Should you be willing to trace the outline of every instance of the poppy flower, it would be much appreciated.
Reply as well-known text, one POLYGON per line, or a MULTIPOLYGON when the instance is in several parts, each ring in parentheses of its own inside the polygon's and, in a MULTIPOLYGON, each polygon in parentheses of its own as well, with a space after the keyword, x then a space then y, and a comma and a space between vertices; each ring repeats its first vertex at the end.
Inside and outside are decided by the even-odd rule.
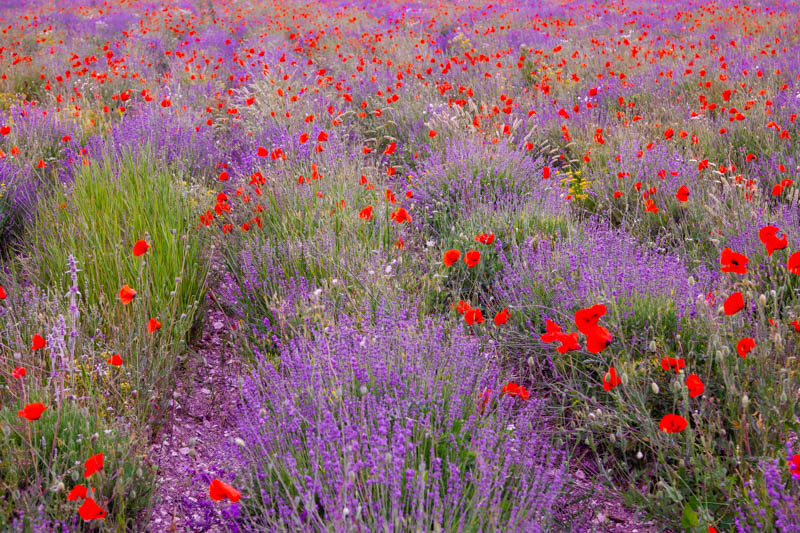
POLYGON ((458 249, 451 249, 446 251, 443 257, 443 261, 445 266, 449 267, 453 265, 460 257, 461 253, 458 249))
POLYGON ((162 324, 155 318, 151 318, 148 322, 148 327, 147 325, 148 332, 152 334, 157 330, 161 328, 162 324))
POLYGON ((501 395, 507 395, 512 397, 517 396, 524 400, 528 400, 530 396, 530 392, 526 390, 524 386, 519 385, 514 382, 508 382, 501 390, 501 395))
POLYGON ((664 137, 667 141, 668 140, 672 138, 674 134, 674 130, 672 128, 668 128, 668 129, 664 131, 664 137))
POLYGON ((307 141, 309 137, 308 133, 303 132, 299 137, 299 141, 302 145, 303 144, 307 141))
POLYGON ((146 241, 142 240, 138 240, 133 247, 133 253, 134 257, 138 257, 146 253, 150 246, 146 241))
POLYGON ((800 480, 800 455, 794 453, 792 460, 788 462, 791 475, 796 478, 800 480))
POLYGON ((729 316, 734 315, 740 311, 744 308, 744 300, 741 292, 735 292, 728 297, 725 301, 723 305, 724 310, 725 314, 729 316))
POLYGON ((35 351, 45 347, 47 343, 43 337, 38 334, 34 334, 32 338, 32 343, 31 350, 35 351))
POLYGON ((549 319, 546 319, 546 333, 540 336, 540 339, 544 342, 549 343, 556 342, 558 339, 556 335, 562 332, 561 326, 549 319))
POLYGON ((20 366, 16 368, 11 372, 11 376, 14 378, 20 379, 26 375, 26 370, 25 368, 20 366))
POLYGON ((37 169, 45 168, 46 166, 46 164, 44 160, 42 159, 40 159, 36 166, 37 169))
POLYGON ((729 248, 724 248, 721 254, 720 261, 722 266, 721 271, 728 273, 734 273, 744 275, 748 272, 746 266, 750 259, 744 255, 733 251, 729 248))
POLYGON ((462 315, 464 314, 471 309, 470 305, 464 300, 460 300, 456 306, 455 305, 455 309, 457 313, 462 315))
POLYGON ((787 261, 787 268, 792 274, 800 275, 800 250, 792 254, 787 261))
POLYGON ((481 311, 477 308, 470 308, 469 310, 465 311, 464 316, 465 320, 468 325, 472 325, 474 322, 479 324, 485 322, 481 311))
POLYGON ((42 414, 48 407, 39 402, 30 403, 25 406, 24 409, 18 411, 18 417, 22 417, 30 421, 38 420, 42 414))
POLYGON ((660 420, 659 427, 660 431, 668 433, 678 433, 684 430, 687 426, 687 421, 682 416, 674 414, 667 414, 660 420))
POLYGON ((163 107, 166 108, 166 107, 170 107, 172 105, 170 100, 168 99, 163 99, 160 104, 162 108, 163 107))
POLYGON ((361 210, 359 214, 359 218, 363 220, 369 220, 373 217, 372 216, 373 207, 370 205, 361 210))
POLYGON ((617 374, 615 369, 612 365, 608 371, 603 377, 603 386, 605 391, 609 391, 621 384, 621 380, 617 374))
POLYGON ((84 468, 85 466, 84 474, 84 478, 88 478, 95 473, 103 469, 103 452, 93 455, 85 461, 84 468))
POLYGON ((3 126, 1 127, 0 128, 0 136, 5 136, 9 134, 11 130, 10 126, 3 126))
POLYGON ((556 333, 556 342, 562 343, 556 349, 557 353, 564 354, 573 351, 579 350, 581 346, 578 342, 578 332, 574 332, 570 334, 564 333, 556 333))
POLYGON ((395 142, 391 142, 387 147, 384 152, 384 155, 391 155, 395 152, 396 148, 396 144, 395 142))
POLYGON ((225 181, 229 180, 229 175, 226 171, 222 171, 218 177, 219 181, 225 181))
POLYGON ((122 363, 122 359, 120 355, 121 354, 116 354, 112 355, 108 360, 107 358, 107 363, 114 366, 120 366, 122 363))
POLYGON ((67 501, 77 501, 78 499, 82 499, 86 498, 88 493, 88 489, 82 485, 78 484, 73 487, 67 496, 67 501))
POLYGON ((428 135, 429 135, 430 138, 434 138, 437 134, 435 130, 430 130, 428 135))
POLYGON ((776 234, 781 230, 775 226, 764 226, 759 231, 759 239, 766 248, 769 257, 774 251, 786 248, 788 244, 788 240, 786 235, 779 239, 776 234))
POLYGON ((241 497, 241 493, 230 485, 227 484, 215 478, 210 484, 209 489, 209 497, 214 501, 220 501, 227 498, 230 501, 236 503, 241 497))
POLYGON ((486 245, 490 245, 494 240, 495 236, 493 233, 482 233, 484 234, 480 234, 475 237, 475 241, 486 245))
POLYGON ((127 305, 133 300, 136 295, 136 291, 130 287, 126 284, 120 289, 119 293, 119 297, 123 305, 127 305))
POLYGON ((756 346, 755 342, 753 338, 748 337, 746 338, 742 338, 737 344, 736 350, 739 355, 744 359, 746 359, 746 355, 756 346))
POLYGON ((498 326, 505 324, 511 316, 511 312, 506 308, 496 314, 494 318, 494 323, 498 326))
POLYGON ((792 325, 796 332, 800 333, 800 321, 796 319, 792 322, 792 325))
POLYGON ((471 250, 466 252, 464 258, 464 262, 467 264, 468 268, 472 268, 477 265, 480 259, 480 252, 476 250, 471 250))
POLYGON ((581 333, 588 336, 593 329, 597 326, 599 320, 607 311, 606 307, 602 304, 598 304, 588 308, 579 310, 575 314, 575 322, 576 326, 581 333))
POLYGON ((0 300, 2 300, 6 298, 7 296, 6 292, 3 287, 4 286, 0 286, 0 300))
POLYGON ((543 167, 542 172, 542 178, 545 179, 549 179, 551 172, 549 167, 543 167))
POLYGON ((263 158, 268 156, 269 155, 269 151, 264 147, 263 146, 259 146, 257 150, 257 156, 263 158))
POLYGON ((703 382, 702 382, 697 374, 690 374, 687 378, 685 383, 689 391, 689 395, 693 398, 703 394, 705 387, 703 382))
POLYGON ((680 202, 687 202, 689 198, 689 194, 690 194, 688 187, 686 185, 682 185, 678 190, 675 196, 680 202))
POLYGON ((587 340, 587 350, 591 353, 600 353, 612 342, 613 338, 608 330, 598 325, 593 328, 586 334, 587 340))
POLYGON ((78 509, 79 514, 84 521, 90 521, 96 519, 104 518, 106 514, 105 510, 98 506, 93 498, 88 497, 78 509))
POLYGON ((412 218, 405 209, 401 207, 395 212, 391 213, 391 219, 395 221, 396 223, 401 224, 405 222, 411 222, 412 218))
POLYGON ((668 371, 673 368, 676 373, 686 367, 684 358, 678 358, 666 357, 661 359, 661 364, 663 369, 668 371))

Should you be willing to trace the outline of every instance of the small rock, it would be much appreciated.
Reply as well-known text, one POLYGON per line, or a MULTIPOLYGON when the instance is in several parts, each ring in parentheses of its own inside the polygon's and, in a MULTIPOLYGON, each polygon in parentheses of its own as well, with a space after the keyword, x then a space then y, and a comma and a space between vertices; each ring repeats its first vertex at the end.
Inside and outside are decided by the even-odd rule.
POLYGON ((187 447, 183 447, 179 449, 179 452, 183 455, 188 455, 191 449, 192 448, 187 447))

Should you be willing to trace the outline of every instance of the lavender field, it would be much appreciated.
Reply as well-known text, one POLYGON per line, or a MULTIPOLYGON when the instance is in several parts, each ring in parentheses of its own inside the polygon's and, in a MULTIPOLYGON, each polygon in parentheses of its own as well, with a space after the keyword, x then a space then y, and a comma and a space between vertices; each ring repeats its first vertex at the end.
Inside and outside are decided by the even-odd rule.
POLYGON ((800 5, 795 0, 554 2, 481 1, 105 0, 0 0, 0 532, 82 532, 800 532, 800 5))

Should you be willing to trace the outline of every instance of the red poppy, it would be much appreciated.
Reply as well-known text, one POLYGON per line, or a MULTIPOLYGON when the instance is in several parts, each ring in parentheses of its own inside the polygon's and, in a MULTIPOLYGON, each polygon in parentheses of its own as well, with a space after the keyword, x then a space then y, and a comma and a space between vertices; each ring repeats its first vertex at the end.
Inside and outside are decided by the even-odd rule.
POLYGON ((756 344, 753 338, 748 337, 746 338, 742 338, 737 344, 736 350, 739 355, 745 360, 747 355, 756 345, 756 344))
POLYGON ((687 202, 689 198, 690 191, 686 185, 682 185, 678 190, 675 196, 680 202, 687 202))
POLYGON ((796 478, 800 479, 800 455, 794 453, 792 460, 788 462, 791 474, 796 478))
POLYGON ((391 142, 387 147, 384 152, 384 155, 390 155, 394 153, 396 149, 396 144, 395 142, 391 142))
POLYGON ((372 216, 373 207, 370 205, 361 210, 359 214, 359 218, 363 220, 369 220, 373 217, 372 216))
POLYGON ((598 325, 591 329, 587 335, 586 333, 587 341, 587 350, 591 353, 600 353, 612 342, 613 338, 608 330, 598 325))
POLYGON ((90 521, 96 519, 104 518, 106 516, 106 512, 96 504, 95 500, 90 497, 85 500, 83 504, 79 507, 78 512, 81 517, 84 521, 90 521))
POLYGON ((759 239, 766 248, 769 257, 774 251, 786 248, 788 244, 788 240, 786 234, 781 238, 777 238, 777 234, 780 230, 775 226, 765 226, 760 229, 759 234, 759 239))
POLYGON ((475 237, 475 241, 486 245, 490 245, 494 240, 495 236, 493 233, 482 233, 484 234, 480 234, 475 237))
POLYGON ((321 131, 318 135, 318 139, 317 137, 318 142, 326 142, 328 139, 328 135, 325 131, 321 131))
POLYGON ((530 392, 526 390, 524 386, 519 385, 514 382, 508 382, 501 390, 501 395, 507 395, 512 397, 517 396, 524 400, 528 400, 530 396, 530 392))
POLYGON ((455 310, 456 310, 458 314, 464 314, 469 310, 471 309, 470 305, 464 300, 460 300, 456 306, 455 304, 455 310))
POLYGON ((724 310, 725 314, 729 316, 734 315, 740 311, 744 308, 744 300, 741 292, 735 292, 728 297, 725 301, 723 305, 724 310))
POLYGON ((226 171, 222 171, 219 176, 219 181, 226 181, 229 179, 229 175, 226 171))
POLYGON ((130 287, 126 284, 120 289, 119 293, 119 297, 123 305, 127 305, 133 300, 136 295, 136 291, 130 287))
POLYGON ((661 359, 661 364, 663 369, 668 371, 673 368, 676 373, 686 367, 684 358, 678 358, 666 357, 661 359))
POLYGON ((505 324, 511 316, 511 312, 505 307, 504 309, 496 314, 494 318, 494 323, 498 326, 505 324))
POLYGON ((612 365, 608 371, 603 377, 603 386, 605 391, 609 391, 621 384, 621 380, 617 374, 615 369, 612 365))
POLYGON ((34 334, 32 338, 32 343, 31 350, 35 351, 45 347, 47 343, 43 337, 38 334, 34 334))
POLYGON ((161 328, 162 324, 155 318, 151 318, 148 322, 148 327, 147 325, 148 332, 152 334, 157 330, 161 328))
POLYGON ((18 411, 18 417, 23 417, 30 421, 38 420, 41 416, 44 411, 48 409, 48 407, 39 402, 30 403, 25 406, 24 409, 18 411))
POLYGON ((112 355, 108 360, 107 358, 107 363, 114 366, 120 366, 122 363, 122 359, 120 355, 121 354, 116 354, 112 355))
POLYGON ((26 374, 26 370, 25 368, 20 366, 16 368, 11 372, 11 376, 18 379, 24 377, 26 374))
POLYGON ((7 296, 6 292, 3 287, 3 286, 0 285, 0 300, 2 300, 6 298, 7 296))
POLYGON ((477 265, 480 259, 480 252, 476 250, 471 250, 466 252, 464 258, 464 262, 467 264, 468 268, 472 268, 477 265))
POLYGON ((308 133, 303 132, 299 137, 299 141, 302 145, 303 144, 307 141, 309 137, 308 133))
POLYGON ((0 128, 0 136, 5 136, 9 134, 11 130, 10 126, 3 126, 1 127, 0 128))
POLYGON ((461 253, 458 249, 451 249, 446 251, 443 257, 443 261, 445 266, 449 267, 453 265, 460 257, 461 253))
POLYGON ((576 326, 581 333, 588 336, 593 329, 597 327, 599 319, 606 313, 607 309, 603 304, 598 304, 588 308, 579 310, 575 314, 575 322, 576 326))
POLYGON ((162 108, 163 107, 170 107, 171 105, 171 101, 168 99, 163 99, 160 104, 162 108))
POLYGON ((686 420, 679 415, 673 414, 667 414, 660 420, 659 427, 660 431, 668 433, 678 433, 684 430, 688 424, 686 420))
POLYGON ((45 168, 46 166, 46 164, 44 160, 42 159, 40 159, 36 166, 37 169, 45 168))
POLYGON ((407 212, 404 208, 400 207, 396 212, 391 213, 391 219, 395 221, 396 223, 401 224, 405 222, 411 222, 412 220, 411 216, 407 212))
POLYGON ((787 261, 787 268, 792 274, 800 275, 800 250, 792 254, 787 261))
POLYGON ((558 339, 557 334, 561 333, 562 331, 561 327, 550 319, 546 319, 546 333, 540 336, 540 339, 544 342, 549 343, 556 342, 558 339))
POLYGON ((795 319, 792 323, 792 325, 796 332, 800 333, 800 321, 797 319, 795 319))
POLYGON ((78 499, 82 499, 86 498, 88 493, 88 489, 82 485, 78 484, 73 487, 67 496, 67 501, 77 501, 78 499))
POLYGON ((138 257, 146 253, 150 246, 146 241, 142 240, 138 240, 133 247, 133 253, 134 257, 138 257))
POLYGON ((468 325, 472 325, 474 322, 479 324, 485 322, 481 311, 477 308, 471 308, 465 311, 464 316, 465 320, 468 325))
POLYGON ((581 346, 578 342, 578 332, 574 332, 570 334, 564 333, 559 333, 555 334, 556 337, 555 341, 561 343, 556 349, 557 352, 563 354, 573 351, 579 350, 581 346))
POLYGON ((702 394, 703 394, 705 388, 704 384, 701 380, 697 374, 690 374, 687 378, 685 383, 689 391, 690 397, 694 398, 702 394))
POLYGON ((549 179, 551 172, 549 167, 543 167, 542 172, 542 178, 545 179, 549 179))
POLYGON ((103 452, 97 454, 93 455, 85 461, 84 478, 88 478, 95 473, 103 469, 103 452))
POLYGON ((209 489, 209 497, 214 501, 220 501, 227 498, 230 501, 236 503, 241 497, 241 493, 230 485, 227 484, 215 478, 210 484, 209 489))
POLYGON ((728 273, 734 273, 744 275, 748 272, 746 266, 750 259, 744 255, 733 251, 729 248, 724 248, 721 254, 720 261, 722 266, 721 271, 728 273))
POLYGON ((257 150, 257 156, 263 158, 268 156, 269 155, 269 151, 264 147, 263 146, 259 146, 257 150))
POLYGON ((437 134, 436 131, 431 129, 428 134, 430 138, 434 138, 437 134))
POLYGON ((672 128, 668 128, 668 129, 664 131, 664 137, 667 141, 668 140, 672 138, 674 134, 674 130, 672 128))

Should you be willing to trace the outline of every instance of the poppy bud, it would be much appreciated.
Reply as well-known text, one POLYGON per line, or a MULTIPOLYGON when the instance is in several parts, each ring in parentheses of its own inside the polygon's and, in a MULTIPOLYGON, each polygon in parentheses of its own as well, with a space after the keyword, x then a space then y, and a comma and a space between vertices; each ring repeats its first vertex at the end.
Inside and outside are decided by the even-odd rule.
POLYGON ((640 460, 643 458, 643 453, 640 451, 638 451, 636 455, 636 458, 640 460))
POLYGON ((742 397, 742 405, 745 409, 749 404, 750 402, 747 394, 744 394, 742 397))
POLYGON ((621 381, 623 385, 627 386, 628 384, 628 377, 627 373, 623 372, 621 376, 621 381))
POLYGON ((240 447, 245 447, 246 445, 245 441, 242 439, 238 437, 234 439, 235 444, 240 447))
POLYGON ((59 481, 54 488, 54 492, 58 492, 59 493, 64 491, 65 490, 65 486, 63 482, 64 481, 59 481))
POLYGON ((651 382, 651 389, 654 394, 659 394, 659 387, 655 382, 651 382))
POLYGON ((533 357, 532 356, 528 358, 528 362, 529 366, 534 366, 534 362, 535 362, 533 357))
POLYGON ((652 340, 649 345, 649 351, 652 352, 656 352, 657 348, 656 342, 653 340, 652 340))
POLYGON ((758 299, 758 300, 760 307, 764 307, 766 305, 767 299, 765 295, 763 294, 761 294, 758 299))
POLYGON ((788 398, 785 391, 781 392, 780 401, 782 404, 787 402, 788 400, 788 398))

